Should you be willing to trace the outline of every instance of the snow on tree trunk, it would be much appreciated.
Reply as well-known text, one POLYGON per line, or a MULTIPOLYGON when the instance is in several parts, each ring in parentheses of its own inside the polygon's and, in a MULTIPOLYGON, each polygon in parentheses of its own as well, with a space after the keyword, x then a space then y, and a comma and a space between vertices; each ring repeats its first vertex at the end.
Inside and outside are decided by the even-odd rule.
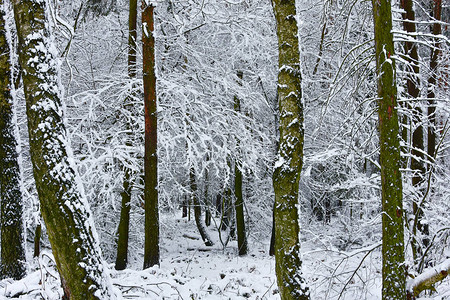
POLYGON ((145 236, 144 259, 144 269, 155 265, 159 265, 159 222, 158 199, 157 138, 157 110, 156 87, 155 60, 154 21, 153 12, 155 7, 151 4, 147 5, 146 1, 142 1, 143 45, 143 72, 144 94, 145 120, 145 143, 144 166, 144 181, 145 189, 144 193, 145 209, 145 236))
POLYGON ((275 165, 273 180, 275 195, 275 253, 277 282, 282 300, 293 299, 309 299, 309 290, 303 278, 301 269, 302 265, 300 254, 298 197, 299 181, 303 160, 303 146, 304 140, 302 92, 297 18, 295 0, 272 0, 277 27, 279 58, 278 89, 279 113, 279 124, 280 140, 278 154, 278 159, 275 165))
POLYGON ((20 173, 18 159, 17 144, 13 119, 13 99, 11 91, 12 87, 11 78, 11 55, 10 42, 7 35, 7 24, 5 4, 2 0, 0 0, 0 89, 2 92, 0 94, 0 188, 1 210, 1 255, 0 274, 1 278, 11 277, 15 279, 21 279, 25 274, 25 259, 23 230, 24 226, 23 221, 23 204, 20 173))
POLYGON ((50 32, 50 26, 47 20, 47 2, 40 0, 13 0, 14 12, 20 47, 19 55, 25 92, 31 160, 43 217, 58 269, 61 275, 65 292, 71 299, 115 299, 107 268, 103 261, 90 211, 79 177, 76 172, 67 139, 60 93, 57 54, 50 32))
POLYGON ((402 183, 400 169, 401 162, 400 158, 399 127, 397 109, 397 94, 395 64, 393 60, 394 50, 394 45, 392 31, 392 25, 391 4, 389 0, 373 0, 373 7, 375 42, 376 65, 377 69, 378 103, 380 150, 380 157, 382 192, 382 254, 383 258, 382 269, 382 299, 390 299, 395 300, 406 299, 406 273, 404 267, 404 233, 402 197, 402 183))

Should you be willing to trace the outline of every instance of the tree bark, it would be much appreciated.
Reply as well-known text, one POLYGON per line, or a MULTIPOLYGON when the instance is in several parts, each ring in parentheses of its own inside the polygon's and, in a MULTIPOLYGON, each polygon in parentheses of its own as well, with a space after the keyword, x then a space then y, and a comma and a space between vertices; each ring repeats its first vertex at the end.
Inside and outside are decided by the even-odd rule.
POLYGON ((277 282, 282 300, 294 299, 298 300, 309 299, 309 290, 302 275, 301 267, 302 263, 300 254, 298 198, 299 180, 303 162, 303 147, 304 139, 302 91, 297 18, 295 0, 273 0, 272 3, 277 25, 277 30, 279 57, 278 90, 279 112, 279 122, 280 140, 278 154, 278 160, 275 164, 273 179, 275 195, 275 253, 277 282))
MULTIPOLYGON (((427 153, 430 161, 429 166, 429 170, 432 170, 435 161, 436 141, 436 113, 435 86, 437 82, 437 70, 439 57, 441 53, 439 38, 435 36, 433 46, 431 49, 430 68, 431 72, 430 76, 428 80, 428 91, 427 95, 428 101, 428 111, 427 109, 429 123, 427 133, 427 153)), ((439 23, 441 20, 442 0, 435 0, 431 2, 435 5, 433 5, 433 16, 435 20, 432 26, 432 33, 436 36, 441 34, 441 24, 439 23)))
POLYGON ((155 265, 159 265, 159 222, 158 199, 158 185, 157 132, 157 110, 156 87, 155 60, 155 40, 153 35, 154 29, 154 7, 152 4, 146 5, 146 1, 142 1, 143 45, 143 70, 144 92, 145 122, 145 130, 144 181, 145 189, 144 193, 145 203, 145 236, 144 259, 144 269, 155 265))
POLYGON ((382 255, 383 259, 382 268, 382 299, 400 300, 406 298, 406 280, 404 267, 404 233, 402 197, 402 183, 400 169, 401 160, 400 158, 399 127, 397 109, 397 96, 395 63, 391 58, 394 54, 394 45, 392 32, 392 25, 391 4, 389 0, 372 0, 373 7, 375 42, 376 65, 377 69, 379 130, 380 146, 380 157, 382 192, 382 255))
POLYGON ((25 92, 31 160, 42 214, 58 269, 61 275, 65 292, 70 299, 116 299, 111 287, 110 279, 105 271, 106 267, 103 261, 92 220, 88 203, 83 194, 80 180, 73 164, 66 134, 58 82, 58 66, 56 49, 52 42, 47 16, 47 2, 38 0, 13 0, 14 12, 20 48, 19 55, 25 92))
POLYGON ((24 262, 25 264, 24 238, 23 231, 24 226, 23 219, 23 201, 22 197, 20 172, 18 160, 17 144, 15 130, 15 126, 13 120, 13 98, 11 92, 13 88, 11 73, 12 64, 10 44, 7 37, 6 10, 6 6, 3 0, 0 0, 0 113, 0 188, 1 210, 1 253, 0 278, 6 278, 11 277, 17 280, 23 278, 26 272, 24 262))
MULTIPOLYGON (((117 253, 115 267, 116 270, 121 270, 125 269, 127 265, 129 230, 130 211, 132 183, 131 181, 132 175, 132 170, 124 165, 123 190, 121 194, 122 201, 121 204, 121 212, 118 233, 117 253)), ((130 0, 129 5, 129 16, 128 59, 128 76, 132 79, 136 78, 137 71, 136 64, 136 47, 137 31, 136 33, 137 25, 137 0, 130 0)), ((131 133, 131 126, 127 124, 128 130, 131 133)), ((128 142, 128 146, 132 146, 131 143, 128 142)), ((131 100, 131 96, 127 98, 131 100)))
MULTIPOLYGON (((419 60, 417 47, 417 43, 408 40, 404 44, 405 59, 407 63, 406 69, 407 73, 406 82, 406 88, 408 99, 412 104, 405 105, 411 110, 412 117, 411 122, 411 127, 413 131, 411 157, 411 168, 413 172, 412 183, 416 190, 419 198, 413 200, 413 214, 417 220, 414 224, 412 231, 414 236, 412 240, 412 246, 413 256, 416 261, 422 254, 422 245, 426 248, 430 240, 427 237, 429 233, 428 225, 422 222, 424 215, 422 198, 423 190, 421 187, 425 173, 424 156, 424 138, 422 122, 422 110, 418 101, 420 94, 419 86, 420 86, 419 60), (421 240, 417 235, 419 232, 424 236, 421 240)), ((404 12, 402 14, 404 30, 409 33, 416 33, 415 16, 412 0, 401 0, 400 5, 404 12)))
MULTIPOLYGON (((234 165, 234 174, 235 178, 234 183, 235 207, 236 221, 237 233, 238 247, 238 251, 240 256, 246 255, 248 252, 248 246, 245 226, 244 207, 244 202, 242 190, 242 175, 241 168, 242 164, 237 160, 235 160, 234 165)), ((234 109, 238 114, 241 110, 240 105, 240 100, 236 95, 234 98, 234 109)), ((240 70, 237 75, 242 81, 243 74, 240 70)), ((239 147, 239 138, 237 141, 237 147, 239 147)))

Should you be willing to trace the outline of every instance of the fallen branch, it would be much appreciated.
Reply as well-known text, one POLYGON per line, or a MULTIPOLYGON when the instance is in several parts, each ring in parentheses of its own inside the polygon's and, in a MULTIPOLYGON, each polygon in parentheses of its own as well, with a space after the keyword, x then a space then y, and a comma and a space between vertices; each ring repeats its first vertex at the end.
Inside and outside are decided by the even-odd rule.
POLYGON ((422 291, 426 290, 430 290, 434 289, 434 284, 438 283, 447 277, 450 270, 450 257, 442 263, 434 267, 426 269, 424 272, 413 279, 409 280, 407 284, 408 299, 413 299, 419 295, 422 291))

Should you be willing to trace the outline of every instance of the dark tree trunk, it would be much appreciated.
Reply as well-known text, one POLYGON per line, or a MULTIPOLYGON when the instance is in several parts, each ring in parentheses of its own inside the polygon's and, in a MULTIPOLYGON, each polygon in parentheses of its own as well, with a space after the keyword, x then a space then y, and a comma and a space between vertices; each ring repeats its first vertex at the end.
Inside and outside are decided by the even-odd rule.
MULTIPOLYGON (((427 153, 429 157, 430 161, 429 166, 430 171, 435 162, 436 150, 436 111, 435 88, 437 81, 437 70, 439 57, 441 52, 439 38, 435 36, 433 46, 431 49, 430 68, 431 72, 430 76, 428 80, 428 111, 427 109, 429 123, 428 127, 427 136, 427 153)), ((436 36, 441 34, 442 31, 440 22, 441 20, 442 3, 441 0, 432 0, 433 6, 433 16, 436 21, 432 24, 432 34, 436 36)))
MULTIPOLYGON (((237 231, 238 249, 240 256, 248 254, 248 246, 246 232, 245 228, 244 207, 244 202, 242 190, 242 173, 240 168, 242 165, 239 161, 235 161, 234 166, 234 173, 235 177, 234 184, 235 206, 236 222, 237 231)), ((238 97, 234 97, 234 110, 238 113, 240 113, 240 100, 238 97)), ((242 81, 243 73, 238 71, 237 75, 242 81)), ((237 142, 237 147, 239 147, 239 139, 237 142)))
POLYGON ((143 70, 144 92, 145 120, 145 130, 144 181, 145 189, 144 193, 145 203, 145 237, 144 260, 144 269, 155 265, 159 265, 159 222, 158 199, 157 140, 157 112, 156 89, 155 59, 154 20, 154 5, 145 5, 146 1, 142 1, 143 45, 143 70))
POLYGON ((12 68, 9 44, 6 33, 7 28, 5 7, 3 0, 0 0, 0 112, 0 188, 1 210, 1 253, 0 276, 2 278, 12 277, 17 280, 23 278, 25 274, 25 257, 23 231, 24 226, 23 221, 23 203, 21 187, 20 171, 18 161, 17 144, 15 132, 15 126, 13 122, 13 99, 10 91, 13 87, 11 75, 11 68, 12 68))
MULTIPOLYGON (((411 168, 413 172, 412 183, 416 190, 419 198, 413 200, 413 213, 418 221, 414 223, 413 230, 412 249, 414 260, 418 259, 423 253, 422 246, 423 242, 429 240, 425 237, 421 242, 417 235, 419 231, 423 235, 428 235, 428 225, 424 225, 422 222, 424 216, 422 199, 423 191, 421 187, 425 173, 424 156, 424 138, 422 122, 422 111, 418 99, 420 95, 419 85, 420 85, 419 60, 417 46, 413 41, 404 42, 405 59, 407 63, 406 70, 408 74, 406 80, 407 90, 407 96, 412 103, 406 106, 411 110, 412 117, 411 122, 411 127, 413 131, 411 157, 411 168)), ((409 33, 416 33, 415 16, 412 0, 400 0, 401 8, 405 11, 402 14, 404 30, 409 33)))
POLYGON ((42 231, 42 225, 39 223, 36 227, 35 231, 34 242, 34 248, 33 257, 39 257, 40 255, 40 243, 42 231))
MULTIPOLYGON (((116 270, 121 270, 125 269, 127 265, 129 230, 130 212, 131 196, 132 184, 131 180, 132 176, 132 172, 130 168, 124 166, 123 190, 121 194, 122 201, 121 202, 121 211, 118 232, 117 253, 115 267, 116 270)), ((136 42, 137 34, 136 30, 137 24, 137 0, 130 0, 129 5, 129 21, 128 54, 128 76, 132 79, 136 78, 137 69, 136 66, 136 53, 137 47, 136 42)), ((129 133, 131 131, 131 126, 127 125, 129 133)), ((132 146, 130 142, 128 142, 128 146, 132 146)), ((131 97, 127 98, 131 100, 131 97)))
POLYGON ((382 300, 399 300, 406 299, 406 270, 404 270, 404 233, 402 195, 402 182, 400 170, 401 161, 400 157, 399 128, 397 109, 397 96, 395 64, 392 58, 394 54, 394 45, 392 31, 392 25, 391 4, 389 0, 372 0, 373 8, 376 63, 378 78, 378 103, 380 150, 381 182, 382 186, 382 255, 383 259, 382 266, 382 300))

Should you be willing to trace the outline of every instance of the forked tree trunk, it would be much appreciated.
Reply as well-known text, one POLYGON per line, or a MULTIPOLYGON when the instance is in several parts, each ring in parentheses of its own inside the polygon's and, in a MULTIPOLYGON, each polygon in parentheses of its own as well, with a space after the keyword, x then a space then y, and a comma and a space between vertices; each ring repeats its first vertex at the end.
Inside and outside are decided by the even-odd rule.
POLYGON ((71 299, 116 299, 111 287, 109 275, 105 271, 106 267, 102 258, 88 203, 83 193, 81 184, 70 156, 64 121, 58 82, 58 66, 56 49, 52 42, 47 16, 47 1, 35 0, 13 0, 14 11, 20 48, 19 55, 25 92, 31 160, 42 214, 58 269, 62 277, 63 287, 67 296, 71 299))
MULTIPOLYGON (((132 174, 132 170, 124 165, 123 190, 121 194, 122 201, 121 202, 121 212, 118 233, 117 253, 115 267, 116 270, 121 270, 125 269, 127 265, 128 255, 129 225, 130 217, 132 182, 131 183, 132 174)), ((137 0, 130 0, 129 5, 129 26, 128 49, 128 76, 132 79, 136 78, 137 69, 136 66, 136 42, 137 34, 136 30, 137 26, 137 0)), ((127 125, 129 131, 131 132, 131 126, 127 125)), ((127 146, 132 146, 130 142, 128 142, 127 146)), ((131 95, 127 99, 132 99, 131 95)), ((128 103, 125 107, 129 107, 128 103)))
POLYGON ((297 18, 295 0, 272 0, 277 27, 279 58, 278 89, 280 144, 279 142, 278 160, 275 165, 273 180, 275 195, 275 253, 277 282, 282 300, 302 300, 309 299, 309 290, 302 275, 302 263, 300 254, 298 198, 299 180, 303 162, 303 145, 304 141, 303 112, 301 81, 301 75, 297 18))
POLYGON ((151 4, 147 5, 146 1, 142 1, 142 12, 143 34, 142 38, 143 44, 143 71, 144 91, 145 123, 145 143, 144 166, 144 183, 145 189, 144 193, 145 205, 145 236, 144 259, 144 269, 155 265, 159 265, 159 222, 158 199, 157 138, 157 110, 156 87, 155 60, 155 40, 153 35, 154 29, 154 6, 151 4))
POLYGON ((10 44, 7 38, 6 10, 6 6, 3 0, 0 0, 0 113, 0 173, 1 225, 1 253, 0 278, 6 278, 10 277, 17 280, 23 278, 25 274, 25 258, 23 228, 23 203, 21 185, 20 171, 18 161, 17 144, 15 130, 15 126, 13 120, 13 99, 10 91, 13 87, 11 75, 11 67, 12 69, 10 44))
POLYGON ((373 7, 376 63, 377 72, 379 129, 381 178, 382 190, 382 259, 382 299, 399 300, 406 299, 406 270, 404 270, 404 233, 402 197, 402 183, 400 169, 401 162, 400 158, 399 127, 397 109, 397 95, 395 63, 392 59, 394 52, 394 45, 392 32, 392 25, 391 4, 389 0, 372 0, 373 7))

